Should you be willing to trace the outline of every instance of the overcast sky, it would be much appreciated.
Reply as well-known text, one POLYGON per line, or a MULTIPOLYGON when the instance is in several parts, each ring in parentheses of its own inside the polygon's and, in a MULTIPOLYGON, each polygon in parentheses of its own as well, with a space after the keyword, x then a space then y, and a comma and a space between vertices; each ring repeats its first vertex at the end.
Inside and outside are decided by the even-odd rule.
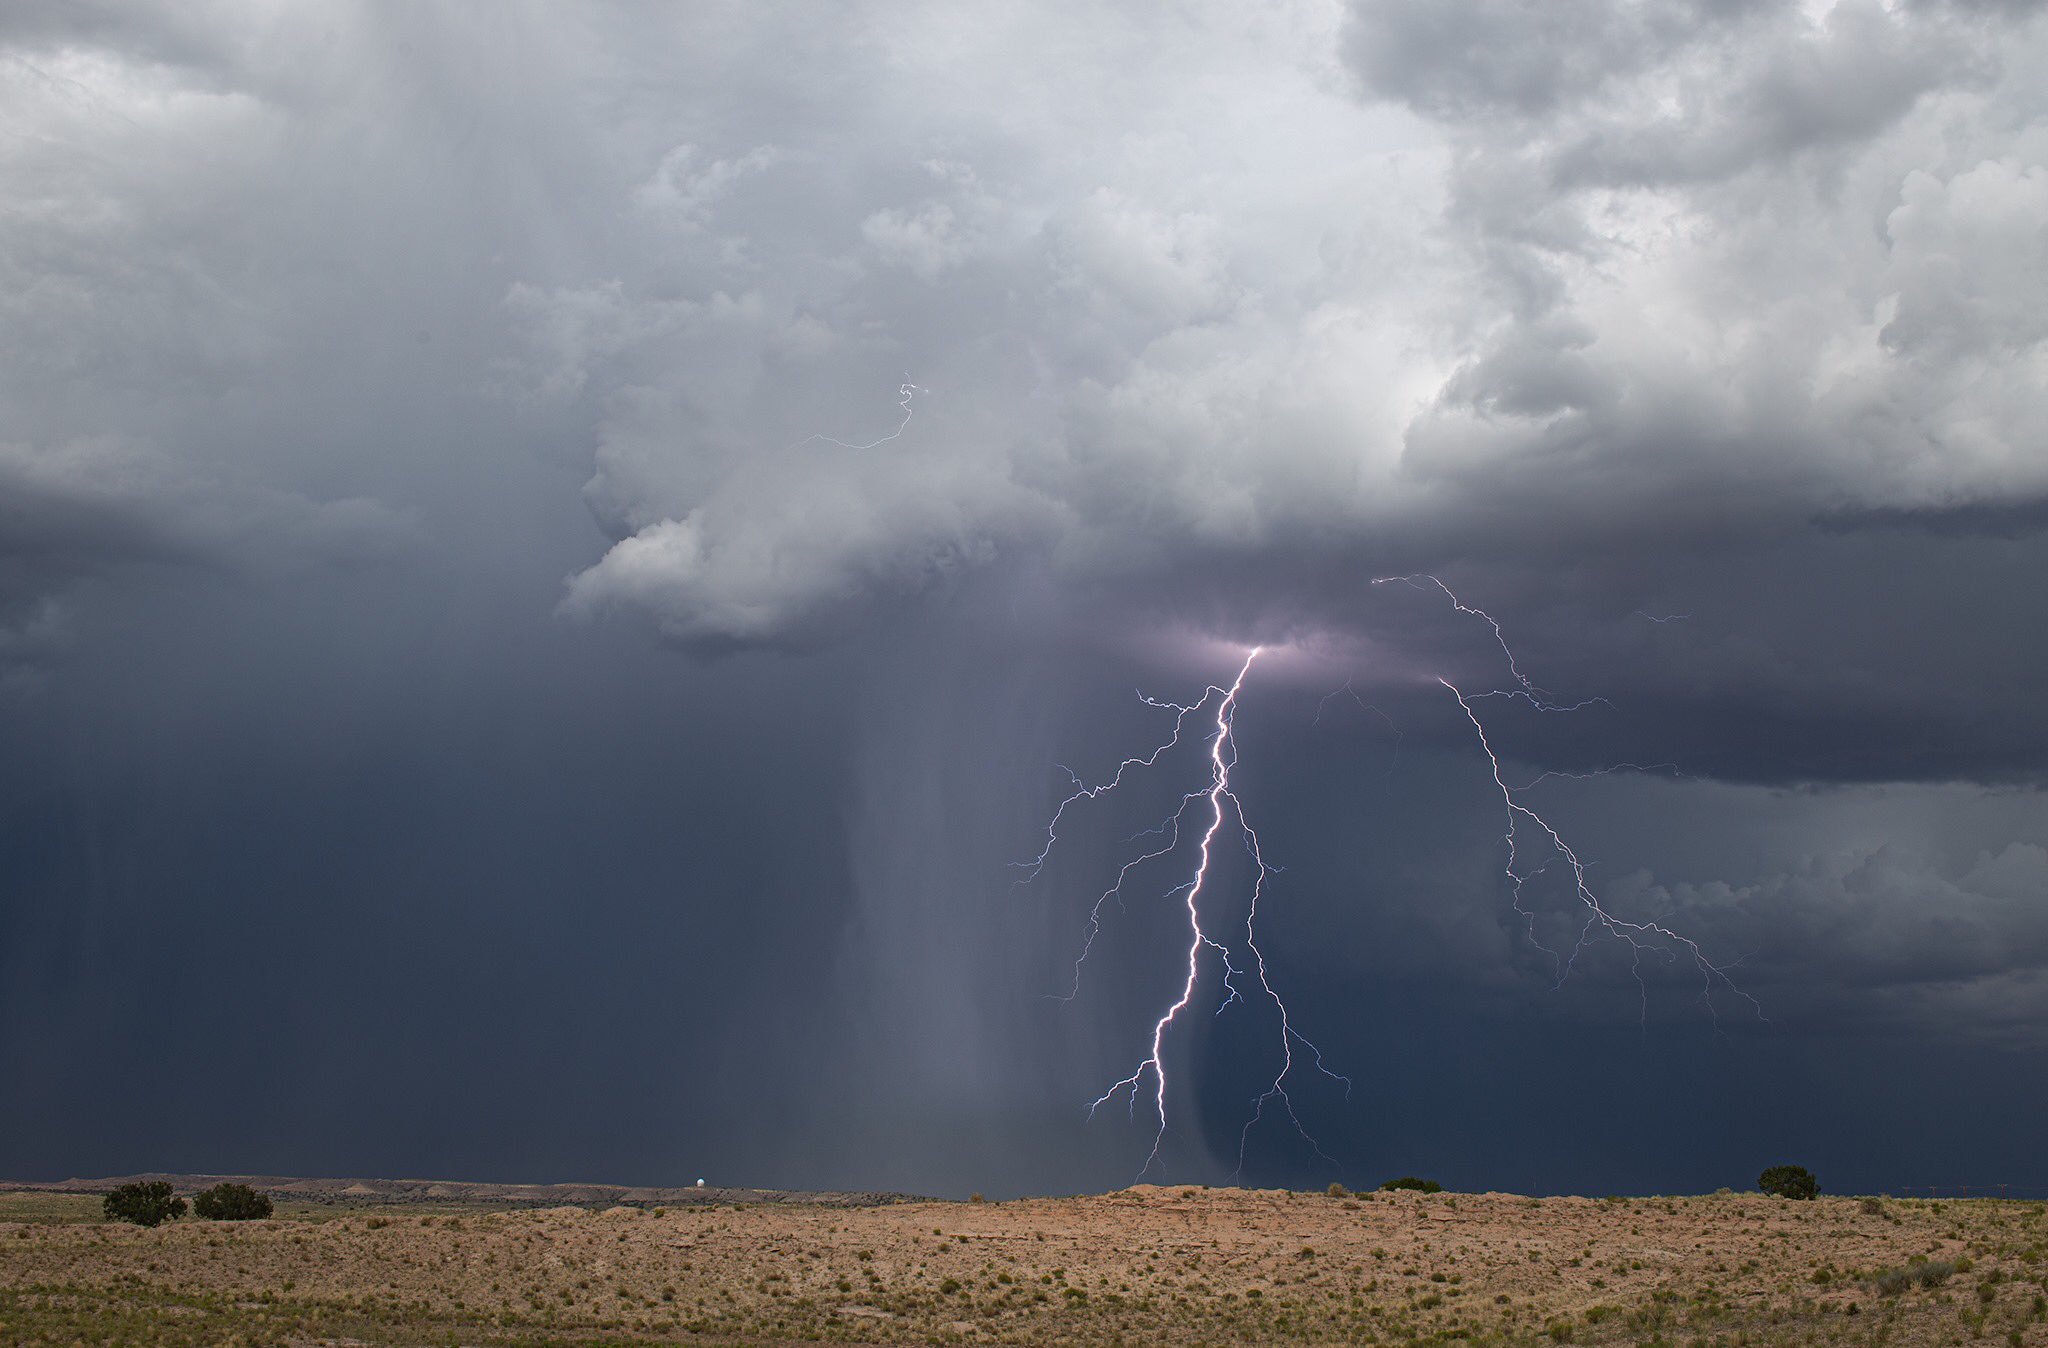
MULTIPOLYGON (((1072 809, 1050 864, 1016 883, 1072 779, 1102 782, 1197 699, 1265 644, 1236 704, 1234 785, 1267 859, 1259 944, 1295 1027, 1352 1089, 1303 1069, 1288 1082, 1307 1140, 1275 1113, 1243 1128, 1283 1041, 1270 1001, 1228 1007, 1215 952, 1165 1042, 1173 1117, 1151 1178, 1315 1185, 1420 1171, 1461 1187, 1604 1192, 1706 1190, 1796 1160, 1834 1189, 1997 1181, 2048 1188, 2036 1142, 2048 1094, 2048 582, 2048 17, 2001 0, 1312 0, 1251 6, 257 3, 16 3, 0 9, 0 1081, 0 1174, 27 1178, 164 1169, 1028 1192, 1114 1187, 1138 1174, 1156 1130, 1145 1109, 1086 1107, 1140 1063, 1185 974, 1187 848, 1138 869, 1074 977, 1094 900, 1209 767, 1197 740, 1072 809), (1561 980, 1586 912, 1558 864, 1511 893, 1504 799, 1452 686, 1512 690, 1517 669, 1567 714, 1505 696, 1473 702, 1510 784, 1573 846, 1604 909, 1692 941, 1639 957, 1598 930, 1561 980), (1424 572, 1498 620, 1503 640, 1432 587, 1370 582, 1424 572)), ((1231 838, 1203 903, 1239 932, 1253 871, 1231 838)))

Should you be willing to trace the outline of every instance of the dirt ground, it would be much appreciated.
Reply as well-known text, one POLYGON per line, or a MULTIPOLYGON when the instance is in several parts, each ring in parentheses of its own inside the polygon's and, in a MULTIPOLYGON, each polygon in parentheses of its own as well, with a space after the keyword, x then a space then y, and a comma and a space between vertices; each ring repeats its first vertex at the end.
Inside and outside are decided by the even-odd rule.
POLYGON ((151 1231, 90 1221, 98 1200, 78 1195, 0 1195, 0 1344, 179 1344, 896 1343, 1231 1344, 1249 1342, 1555 1344, 2048 1344, 2048 1209, 2037 1203, 1828 1198, 1802 1204, 1752 1195, 1594 1200, 1462 1194, 1335 1195, 1144 1186, 1098 1197, 841 1208, 787 1205, 528 1210, 403 1206, 308 1210, 248 1224, 183 1221, 151 1231))

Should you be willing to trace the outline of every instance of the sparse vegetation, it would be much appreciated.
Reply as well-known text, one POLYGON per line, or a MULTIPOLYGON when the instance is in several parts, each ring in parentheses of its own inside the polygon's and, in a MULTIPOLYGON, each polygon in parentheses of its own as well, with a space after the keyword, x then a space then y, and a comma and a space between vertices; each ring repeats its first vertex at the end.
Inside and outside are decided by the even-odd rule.
POLYGON ((199 1219, 231 1221, 268 1219, 273 1215, 274 1205, 269 1197, 244 1184, 223 1182, 200 1192, 193 1200, 193 1211, 199 1219))
POLYGON ((1946 1261, 1930 1261, 1922 1257, 1902 1267, 1885 1270, 1873 1276, 1872 1283, 1880 1293, 1886 1296, 1897 1296, 1912 1287, 1930 1288, 1939 1287, 1958 1271, 1958 1263, 1946 1261))
POLYGON ((829 1210, 792 1204, 609 1210, 282 1204, 273 1220, 230 1229, 194 1221, 143 1231, 64 1222, 75 1202, 0 1194, 0 1345, 115 1343, 203 1348, 334 1343, 540 1348, 555 1344, 1058 1343, 1067 1348, 1114 1344, 1379 1343, 1535 1348, 1538 1343, 1773 1348, 1831 1344, 1916 1348, 1974 1342, 2048 1345, 2048 1208, 2032 1203, 1886 1200, 1883 1221, 1869 1220, 1856 1197, 1787 1204, 1760 1195, 1617 1200, 1389 1191, 1361 1204, 1272 1191, 1142 1188, 1096 1197, 829 1210))
POLYGON ((1778 1197, 1796 1200, 1812 1200, 1819 1192, 1816 1177, 1802 1165, 1779 1165, 1768 1168, 1761 1173, 1758 1183, 1762 1192, 1778 1197))
POLYGON ((166 1181, 139 1181, 121 1185, 105 1195, 102 1206, 105 1220, 125 1222, 144 1227, 153 1227, 182 1216, 186 1209, 185 1200, 174 1195, 172 1186, 166 1181))
POLYGON ((1381 1191, 1414 1191, 1433 1194, 1442 1192, 1443 1187, 1439 1182, 1414 1176, 1403 1176, 1383 1182, 1379 1187, 1381 1191))

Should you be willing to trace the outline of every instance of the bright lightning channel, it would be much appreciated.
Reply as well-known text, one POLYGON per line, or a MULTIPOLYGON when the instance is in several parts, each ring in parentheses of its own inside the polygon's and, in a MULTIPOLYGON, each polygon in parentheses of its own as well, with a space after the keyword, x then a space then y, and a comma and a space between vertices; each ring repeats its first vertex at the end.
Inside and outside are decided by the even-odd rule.
MULTIPOLYGON (((1102 928, 1104 906, 1119 904, 1135 870, 1179 851, 1187 812, 1199 803, 1207 807, 1191 875, 1164 896, 1181 898, 1189 921, 1186 967, 1179 994, 1154 1021, 1146 1057, 1089 1104, 1089 1117, 1125 1091, 1133 1114, 1140 1095, 1149 1095, 1158 1126, 1139 1179, 1155 1166, 1169 1126, 1166 1046, 1169 1032, 1197 995, 1205 950, 1214 951, 1222 966, 1225 995, 1214 1014, 1246 1001, 1236 981, 1247 972, 1233 956, 1238 948, 1205 926, 1203 910, 1219 835, 1232 822, 1255 868, 1241 942, 1264 999, 1270 1000, 1279 1018, 1279 1070, 1254 1100, 1240 1137, 1238 1168, 1241 1174, 1251 1132, 1271 1108, 1279 1108, 1319 1158, 1330 1160, 1302 1122, 1287 1088, 1301 1048, 1317 1072, 1344 1086, 1348 1098, 1352 1082, 1326 1065, 1319 1049, 1295 1027, 1290 1009, 1274 988, 1256 930, 1260 901, 1273 871, 1230 779, 1239 758, 1233 721, 1245 683, 1264 647, 1252 646, 1227 689, 1211 683, 1194 703, 1177 703, 1139 695, 1148 706, 1174 713, 1170 732, 1147 753, 1124 758, 1107 780, 1091 785, 1067 768, 1074 789, 1054 808, 1038 855, 1018 864, 1021 885, 1035 879, 1048 864, 1070 810, 1116 791, 1135 773, 1154 767, 1186 738, 1190 720, 1215 703, 1207 738, 1208 785, 1182 795, 1173 815, 1127 840, 1160 836, 1162 843, 1124 861, 1091 908, 1066 1002, 1078 995, 1083 968, 1102 928)), ((1658 921, 1630 921, 1607 911, 1587 882, 1587 865, 1558 829, 1524 800, 1525 793, 1551 777, 1578 779, 1620 771, 1674 771, 1673 764, 1620 764, 1591 773, 1545 772, 1520 785, 1510 784, 1475 702, 1496 697, 1522 700, 1541 712, 1561 713, 1607 702, 1598 697, 1562 704, 1524 674, 1500 623, 1484 610, 1464 603, 1442 580, 1426 574, 1376 578, 1373 585, 1399 583, 1440 592, 1458 612, 1485 622, 1505 659, 1511 686, 1468 692, 1441 675, 1436 681, 1453 697, 1472 726, 1507 814, 1505 872, 1514 910, 1525 919, 1527 940, 1553 958, 1557 986, 1570 976, 1577 958, 1599 934, 1627 945, 1646 1020, 1648 1005, 1642 966, 1646 952, 1674 961, 1681 949, 1701 977, 1701 999, 1712 1015, 1716 990, 1733 993, 1762 1016, 1762 1008, 1690 939, 1658 921), (1534 913, 1523 903, 1527 885, 1561 859, 1571 873, 1575 897, 1587 914, 1572 952, 1561 956, 1536 938, 1534 913), (1539 864, 1531 833, 1547 845, 1539 864)), ((1347 693, 1373 713, 1348 682, 1329 697, 1347 693)), ((912 385, 904 385, 906 422, 912 385)))
POLYGON ((1295 1027, 1290 1009, 1274 987, 1256 929, 1260 901, 1272 871, 1230 778, 1238 759, 1233 720, 1244 682, 1264 648, 1251 647, 1229 688, 1210 685, 1199 700, 1188 705, 1144 698, 1148 705, 1175 712, 1171 734, 1145 755, 1124 759, 1108 780, 1092 787, 1075 778, 1075 790, 1056 807, 1040 854, 1021 866, 1027 880, 1042 871, 1058 841, 1060 824, 1071 807, 1116 790, 1133 770, 1151 767, 1182 741, 1190 717, 1214 701, 1213 729, 1207 733, 1208 785, 1183 796, 1174 814, 1150 833, 1165 835, 1165 843, 1125 862, 1090 910, 1088 929, 1067 1001, 1078 992, 1081 970, 1100 930, 1103 906, 1113 899, 1121 902, 1123 889, 1135 868, 1178 850, 1186 812, 1199 802, 1206 806, 1207 820, 1200 832, 1191 878, 1167 893, 1182 898, 1189 922, 1186 970, 1179 995, 1153 1023, 1148 1056, 1089 1105, 1089 1117, 1124 1091, 1134 1112, 1139 1095, 1149 1092, 1158 1125, 1140 1177, 1155 1165, 1168 1128, 1166 1043, 1169 1030, 1194 999, 1200 981, 1204 950, 1214 950, 1222 963, 1225 995, 1215 1014, 1246 1000, 1236 981, 1246 972, 1233 957, 1234 946, 1205 927, 1203 910, 1219 835, 1232 821, 1255 869, 1241 940, 1262 997, 1271 1002, 1279 1018, 1279 1066, 1272 1080, 1254 1099, 1240 1139, 1240 1172, 1251 1131, 1271 1108, 1279 1108, 1319 1158, 1330 1160, 1299 1118, 1287 1087, 1297 1068, 1296 1047, 1303 1049, 1315 1070, 1350 1089, 1351 1081, 1325 1066, 1320 1050, 1295 1027))

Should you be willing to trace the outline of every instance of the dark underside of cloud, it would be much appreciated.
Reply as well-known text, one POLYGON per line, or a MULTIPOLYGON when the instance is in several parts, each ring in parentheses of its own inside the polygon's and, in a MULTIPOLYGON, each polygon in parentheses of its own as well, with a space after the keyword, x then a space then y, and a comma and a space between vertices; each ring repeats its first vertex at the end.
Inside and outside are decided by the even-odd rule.
MULTIPOLYGON (((2048 991, 2047 763, 2048 551, 2048 25, 2031 5, 1717 0, 1372 0, 1140 16, 1065 4, 914 14, 862 5, 800 16, 737 4, 510 13, 363 4, 272 10, 226 1, 181 7, 14 4, 0 21, 0 1073, 29 1102, 0 1122, 0 1171, 347 1170, 1008 1190, 1122 1183, 1150 1143, 1142 1116, 1087 1119, 1084 1105, 1131 1068, 1186 950, 1179 853, 1146 866, 1073 976, 1104 879, 1207 769, 1196 751, 1084 810, 1044 875, 1012 884, 1074 773, 1098 781, 1158 733, 1159 699, 1194 698, 1266 643, 1240 707, 1244 799, 1276 872, 1265 948, 1316 1044, 1359 1085, 1302 1082, 1301 1116, 1353 1180, 1406 1168, 1497 1187, 1709 1188, 1799 1157, 1860 1184, 2027 1178, 2025 1111, 2039 1111, 2048 991), (1472 695, 1509 778, 1574 840, 1614 912, 1686 935, 1728 973, 1704 984, 1686 951, 1594 940, 1554 858, 1513 905, 1503 801, 1454 687, 1472 695), (1968 1107, 1900 1106, 1886 1085, 1910 1071, 1968 1107), (254 1101, 225 1104, 204 1083, 243 1077, 254 1101)), ((1265 1011, 1241 1005, 1177 1038, 1172 1174, 1228 1176, 1274 1040, 1265 1011)), ((1269 1119, 1250 1134, 1247 1175, 1302 1183, 1328 1165, 1269 1119)), ((1250 877, 1233 853, 1216 910, 1234 921, 1250 877)))

